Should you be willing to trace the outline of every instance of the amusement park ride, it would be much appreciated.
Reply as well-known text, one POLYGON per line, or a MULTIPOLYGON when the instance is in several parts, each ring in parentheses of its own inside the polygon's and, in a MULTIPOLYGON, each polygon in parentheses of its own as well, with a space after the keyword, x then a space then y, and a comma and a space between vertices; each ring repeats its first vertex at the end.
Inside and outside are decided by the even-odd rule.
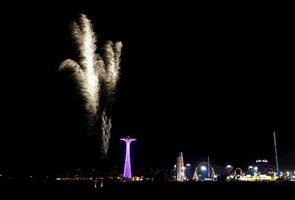
POLYGON ((228 175, 226 180, 229 181, 276 181, 279 177, 276 172, 276 168, 273 166, 269 164, 267 160, 256 160, 256 165, 254 166, 249 166, 245 173, 241 168, 236 168, 229 176, 228 175))
MULTIPOLYGON (((226 171, 226 181, 269 181, 267 182, 281 180, 295 181, 295 172, 291 172, 289 171, 283 172, 279 170, 278 152, 277 151, 276 134, 274 130, 273 134, 274 144, 274 156, 275 166, 271 165, 268 160, 264 159, 259 159, 252 165, 251 165, 244 171, 239 167, 234 169, 232 165, 228 165, 223 167, 223 171, 226 171)), ((214 181, 221 180, 219 176, 216 171, 210 163, 208 155, 208 160, 197 165, 194 172, 193 176, 191 180, 196 181, 214 181)), ((177 159, 176 172, 177 172, 176 176, 176 180, 180 182, 187 181, 191 179, 185 176, 186 172, 186 168, 183 162, 183 155, 181 152, 180 155, 177 159)))
MULTIPOLYGON (((225 180, 228 181, 275 181, 282 177, 284 173, 277 174, 276 167, 269 164, 267 160, 256 160, 255 164, 250 166, 244 171, 239 167, 234 169, 232 165, 228 165, 224 167, 224 171, 226 171, 227 175, 225 180)), ((202 162, 198 164, 191 179, 193 181, 217 181, 221 180, 221 175, 217 174, 213 166, 208 162, 202 162)), ((180 182, 189 181, 190 179, 189 177, 185 177, 184 174, 186 174, 186 167, 182 164, 178 164, 176 167, 180 166, 180 168, 176 170, 176 181, 180 182)))
POLYGON ((209 162, 202 162, 196 167, 192 180, 197 181, 215 181, 217 180, 217 176, 213 167, 211 166, 209 162))

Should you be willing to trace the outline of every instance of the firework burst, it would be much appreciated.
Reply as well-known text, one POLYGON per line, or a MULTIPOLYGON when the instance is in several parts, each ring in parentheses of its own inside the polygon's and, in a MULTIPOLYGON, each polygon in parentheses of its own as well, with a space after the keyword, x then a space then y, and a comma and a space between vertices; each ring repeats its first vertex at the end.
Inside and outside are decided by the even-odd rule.
POLYGON ((122 44, 121 42, 117 42, 114 44, 110 41, 107 42, 104 47, 104 53, 102 56, 96 52, 96 37, 90 20, 85 15, 81 15, 78 22, 73 22, 72 29, 72 35, 77 47, 79 55, 79 61, 68 59, 62 62, 59 68, 59 71, 68 70, 72 73, 80 89, 81 94, 85 101, 85 108, 88 114, 88 118, 90 122, 89 126, 90 134, 93 134, 94 130, 99 130, 101 147, 101 152, 104 157, 107 154, 111 130, 111 125, 110 108, 116 91, 116 87, 119 77, 120 60, 122 44), (92 127, 99 123, 99 127, 92 127))

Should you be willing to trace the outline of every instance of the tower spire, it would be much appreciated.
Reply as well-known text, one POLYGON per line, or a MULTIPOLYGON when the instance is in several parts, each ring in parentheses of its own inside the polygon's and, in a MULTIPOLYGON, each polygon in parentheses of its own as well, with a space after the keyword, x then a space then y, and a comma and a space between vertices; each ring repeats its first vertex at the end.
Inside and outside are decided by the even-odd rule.
POLYGON ((177 158, 176 165, 177 174, 176 175, 176 180, 181 182, 186 180, 185 174, 185 170, 183 158, 183 154, 184 153, 180 152, 177 158))
POLYGON ((136 141, 136 139, 132 138, 131 139, 128 135, 126 138, 121 138, 120 140, 124 141, 126 144, 125 162, 124 166, 124 170, 123 177, 126 178, 131 179, 132 177, 131 167, 130 150, 130 145, 132 141, 136 141))

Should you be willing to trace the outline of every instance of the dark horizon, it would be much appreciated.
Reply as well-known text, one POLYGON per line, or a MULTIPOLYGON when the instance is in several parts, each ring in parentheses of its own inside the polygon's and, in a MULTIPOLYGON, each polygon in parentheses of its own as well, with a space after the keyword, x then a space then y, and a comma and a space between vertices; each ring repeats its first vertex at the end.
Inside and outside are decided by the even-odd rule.
POLYGON ((141 166, 157 166, 172 167, 179 151, 184 152, 184 160, 193 164, 206 159, 209 154, 213 163, 220 165, 232 164, 237 167, 247 167, 248 162, 253 162, 257 159, 268 159, 274 166, 273 131, 277 131, 277 139, 280 167, 284 169, 295 169, 295 152, 292 135, 295 130, 294 119, 294 80, 291 67, 293 63, 291 49, 294 45, 294 34, 288 12, 283 13, 269 12, 259 9, 250 13, 240 9, 229 11, 216 8, 199 9, 185 5, 178 7, 178 5, 162 6, 157 4, 139 5, 134 9, 119 5, 115 6, 94 1, 86 1, 63 7, 57 3, 40 5, 36 8, 24 3, 27 9, 20 7, 7 8, 13 13, 5 18, 4 25, 5 31, 1 32, 2 56, 2 100, 0 146, 1 168, 13 171, 56 172, 62 169, 96 166, 100 163, 95 140, 85 133, 83 107, 80 96, 74 88, 75 84, 68 78, 58 72, 58 66, 65 59, 70 58, 77 59, 69 28, 71 21, 77 19, 80 13, 87 14, 92 21, 101 48, 106 40, 123 41, 121 73, 116 100, 112 109, 113 123, 110 153, 107 159, 113 166, 123 167, 124 153, 124 145, 118 138, 129 135, 139 140, 132 145, 133 153, 134 171, 141 166))

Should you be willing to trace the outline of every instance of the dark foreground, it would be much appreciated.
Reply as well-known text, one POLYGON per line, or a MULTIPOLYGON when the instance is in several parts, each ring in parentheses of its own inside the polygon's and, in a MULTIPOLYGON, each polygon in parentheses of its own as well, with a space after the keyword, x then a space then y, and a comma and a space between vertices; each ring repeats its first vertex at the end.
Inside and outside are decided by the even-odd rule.
POLYGON ((160 197, 175 199, 175 198, 196 197, 220 198, 235 199, 243 199, 248 198, 255 199, 258 197, 268 197, 274 195, 273 197, 288 195, 290 197, 294 196, 295 188, 295 182, 286 182, 272 183, 254 182, 250 183, 244 182, 229 182, 225 183, 219 182, 202 182, 180 183, 176 183, 172 182, 168 183, 105 183, 103 188, 94 188, 93 182, 67 183, 63 182, 41 183, 32 183, 0 183, 0 189, 2 194, 7 193, 11 197, 20 195, 23 196, 30 195, 28 196, 45 197, 74 197, 87 198, 89 197, 98 199, 104 197, 120 197, 120 199, 141 199, 145 197, 149 199, 152 198, 158 199, 160 197))

